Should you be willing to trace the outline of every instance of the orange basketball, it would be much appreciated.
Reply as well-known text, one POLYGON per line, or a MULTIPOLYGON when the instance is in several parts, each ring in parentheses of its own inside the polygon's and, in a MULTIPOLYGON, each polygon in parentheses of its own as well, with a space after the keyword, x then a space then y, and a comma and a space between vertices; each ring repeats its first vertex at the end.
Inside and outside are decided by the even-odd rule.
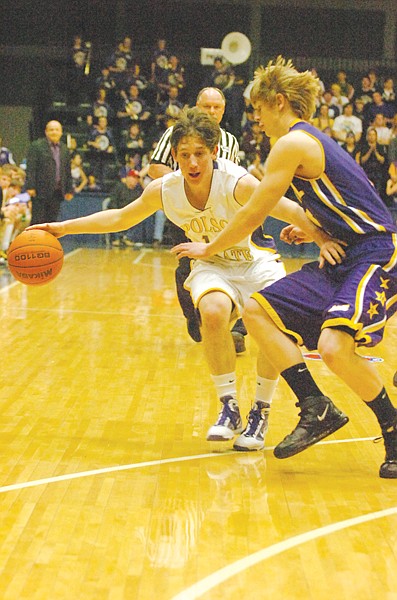
POLYGON ((8 267, 15 279, 27 285, 41 285, 49 282, 55 278, 62 269, 64 255, 62 246, 56 237, 46 231, 45 230, 34 230, 24 231, 15 238, 11 244, 7 253, 8 267))

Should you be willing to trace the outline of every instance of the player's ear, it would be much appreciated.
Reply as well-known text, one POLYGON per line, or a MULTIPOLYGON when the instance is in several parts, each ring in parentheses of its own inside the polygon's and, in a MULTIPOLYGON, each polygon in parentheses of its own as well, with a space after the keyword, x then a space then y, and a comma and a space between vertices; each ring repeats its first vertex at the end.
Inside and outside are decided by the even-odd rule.
POLYGON ((217 144, 214 148, 212 152, 212 159, 214 160, 216 159, 218 155, 219 145, 217 144))
POLYGON ((171 148, 171 154, 174 160, 176 161, 176 152, 174 148, 171 148))
POLYGON ((285 105, 285 97, 281 93, 277 93, 276 96, 276 105, 281 111, 284 107, 285 105))

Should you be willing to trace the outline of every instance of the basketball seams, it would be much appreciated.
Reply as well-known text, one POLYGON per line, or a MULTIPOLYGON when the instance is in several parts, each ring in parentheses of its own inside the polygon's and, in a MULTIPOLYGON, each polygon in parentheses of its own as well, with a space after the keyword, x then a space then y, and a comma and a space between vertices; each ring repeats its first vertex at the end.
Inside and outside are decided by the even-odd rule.
POLYGON ((35 243, 20 245, 22 246, 12 247, 12 251, 15 252, 16 250, 25 249, 31 247, 36 247, 51 248, 62 252, 63 250, 61 244, 57 245, 51 246, 53 245, 43 244, 41 241, 40 243, 33 244, 35 243))
POLYGON ((35 250, 29 250, 30 247, 26 247, 26 249, 22 247, 15 250, 16 249, 10 250, 12 251, 8 250, 7 255, 8 256, 13 256, 17 254, 19 251, 19 253, 40 252, 45 252, 49 250, 54 250, 58 256, 63 256, 63 251, 55 248, 50 247, 46 247, 41 245, 42 246, 38 246, 37 245, 35 250), (41 249, 37 250, 38 247, 41 249))
MULTIPOLYGON (((53 252, 48 258, 49 262, 43 263, 39 256, 28 264, 23 265, 23 263, 16 260, 16 252, 14 251, 11 255, 7 254, 8 265, 15 268, 23 267, 24 268, 37 268, 44 267, 48 265, 63 259, 64 258, 63 253, 58 252, 56 256, 53 256, 53 252)), ((40 251, 45 253, 45 250, 40 251)))
POLYGON ((51 234, 43 230, 32 230, 23 232, 12 241, 7 254, 8 266, 10 271, 16 280, 24 284, 34 286, 41 285, 50 282, 58 275, 62 268, 64 259, 64 253, 63 248, 59 241, 51 234))
POLYGON ((43 269, 43 270, 61 261, 63 262, 63 256, 62 256, 51 262, 46 263, 45 265, 33 265, 33 264, 25 266, 21 266, 20 264, 15 264, 9 265, 15 268, 24 269, 33 269, 31 268, 38 269, 43 269))

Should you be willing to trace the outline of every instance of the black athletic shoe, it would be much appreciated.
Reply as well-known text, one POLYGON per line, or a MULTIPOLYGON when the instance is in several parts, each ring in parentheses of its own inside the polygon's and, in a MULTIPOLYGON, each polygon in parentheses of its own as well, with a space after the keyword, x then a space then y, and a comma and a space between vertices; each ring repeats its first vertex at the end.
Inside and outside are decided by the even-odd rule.
POLYGON ((379 475, 382 478, 397 478, 397 417, 394 422, 390 426, 382 428, 382 434, 386 451, 385 462, 383 462, 380 468, 379 475))
POLYGON ((348 422, 348 417, 337 408, 327 396, 311 396, 306 398, 303 405, 297 402, 296 406, 301 408, 300 417, 297 427, 278 444, 274 450, 274 455, 278 458, 287 458, 300 452, 336 431, 348 422))
POLYGON ((396 388, 397 386, 397 371, 396 371, 393 377, 393 384, 396 388))

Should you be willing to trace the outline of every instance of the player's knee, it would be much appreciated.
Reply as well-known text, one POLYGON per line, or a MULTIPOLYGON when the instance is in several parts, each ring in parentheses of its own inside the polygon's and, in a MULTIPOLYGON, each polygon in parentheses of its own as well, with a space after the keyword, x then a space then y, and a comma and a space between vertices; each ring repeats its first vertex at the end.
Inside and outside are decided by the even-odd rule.
POLYGON ((348 360, 349 346, 346 342, 350 338, 344 333, 336 329, 326 328, 320 335, 318 346, 318 350, 323 360, 331 369, 335 366, 342 362, 346 362, 348 360))
POLYGON ((205 301, 200 302, 199 307, 202 324, 203 327, 213 330, 216 330, 220 328, 224 328, 229 326, 231 308, 225 303, 214 298, 214 299, 209 302, 205 301))
POLYGON ((202 326, 209 329, 213 331, 217 330, 222 327, 225 327, 227 320, 226 316, 225 311, 216 306, 211 309, 203 310, 200 309, 201 320, 202 322, 202 326))

